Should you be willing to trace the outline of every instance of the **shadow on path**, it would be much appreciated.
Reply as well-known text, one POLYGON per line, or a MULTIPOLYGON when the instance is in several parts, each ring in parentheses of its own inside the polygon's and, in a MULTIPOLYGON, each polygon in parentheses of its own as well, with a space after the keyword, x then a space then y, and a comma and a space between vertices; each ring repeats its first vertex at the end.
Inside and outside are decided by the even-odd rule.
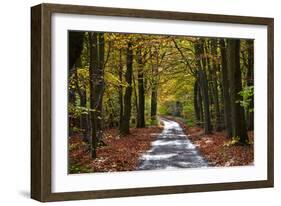
POLYGON ((142 155, 139 162, 138 170, 149 170, 164 169, 187 168, 197 168, 206 167, 209 165, 206 161, 198 152, 196 148, 192 143, 187 137, 180 126, 177 122, 161 118, 161 120, 164 124, 164 129, 162 133, 151 143, 151 149, 142 155))

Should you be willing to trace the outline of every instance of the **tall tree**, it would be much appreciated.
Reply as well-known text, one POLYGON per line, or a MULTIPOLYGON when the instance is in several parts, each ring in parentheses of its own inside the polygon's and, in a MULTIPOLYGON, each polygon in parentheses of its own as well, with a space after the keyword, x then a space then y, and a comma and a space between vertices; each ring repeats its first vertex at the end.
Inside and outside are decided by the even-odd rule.
POLYGON ((248 143, 248 139, 246 127, 246 123, 245 119, 244 110, 240 103, 243 99, 239 93, 242 89, 241 71, 240 66, 240 40, 234 39, 228 39, 227 42, 227 65, 229 77, 230 95, 231 115, 232 131, 232 135, 233 137, 237 137, 239 138, 239 142, 243 144, 247 144, 248 143))
POLYGON ((137 126, 138 128, 142 128, 145 127, 145 100, 144 81, 144 61, 142 53, 142 49, 139 47, 137 51, 137 58, 138 68, 137 72, 138 80, 138 107, 137 122, 137 126))
POLYGON ((198 39, 195 44, 195 49, 197 68, 197 75, 199 82, 202 96, 204 112, 204 130, 205 134, 207 134, 211 133, 212 129, 210 111, 209 97, 208 90, 209 92, 208 86, 208 82, 205 69, 206 67, 204 59, 203 43, 202 39, 198 39))
POLYGON ((122 50, 120 47, 119 51, 118 66, 118 75, 119 81, 118 94, 120 110, 119 115, 119 131, 121 130, 123 118, 123 88, 122 82, 123 80, 123 71, 122 54, 122 50))
MULTIPOLYGON (((98 45, 98 56, 99 58, 98 63, 97 80, 96 91, 98 99, 97 102, 97 121, 98 137, 98 141, 101 141, 102 139, 102 124, 103 114, 102 116, 103 108, 103 104, 104 84, 104 77, 105 57, 105 44, 104 33, 99 33, 98 36, 99 40, 98 45)), ((108 50, 110 50, 109 47, 108 50)))
POLYGON ((131 110, 131 105, 132 87, 132 83, 133 65, 133 55, 132 44, 130 40, 127 44, 127 60, 126 65, 127 67, 125 76, 126 84, 127 84, 126 87, 124 98, 124 112, 122 120, 122 124, 120 130, 120 134, 122 135, 126 135, 130 133, 129 127, 130 129, 131 110))
POLYGON ((197 79, 196 79, 194 85, 193 89, 194 88, 193 92, 194 92, 193 98, 194 102, 193 102, 195 114, 196 122, 197 125, 200 125, 201 120, 200 117, 200 108, 198 100, 199 84, 197 79))
POLYGON ((223 98, 224 112, 224 118, 225 126, 227 134, 227 137, 232 137, 232 132, 231 113, 230 99, 229 86, 228 72, 227 65, 227 61, 226 48, 225 41, 224 39, 220 39, 220 44, 221 62, 221 71, 222 77, 221 75, 222 81, 223 98))
POLYGON ((89 32, 90 54, 90 64, 89 68, 90 80, 90 106, 91 112, 92 134, 92 151, 91 153, 93 159, 97 157, 96 151, 98 144, 102 137, 102 107, 104 84, 103 70, 104 68, 104 33, 89 32))
POLYGON ((211 66, 209 63, 210 69, 211 83, 211 89, 214 97, 215 115, 215 126, 216 124, 215 130, 217 131, 221 131, 222 127, 221 126, 221 114, 219 100, 218 87, 217 78, 218 80, 217 74, 219 70, 218 63, 217 44, 217 39, 212 39, 210 48, 211 58, 210 57, 211 66))
MULTIPOLYGON (((253 40, 247 40, 247 46, 248 60, 247 77, 247 86, 249 87, 253 87, 254 85, 254 44, 253 40)), ((247 122, 248 130, 253 130, 254 128, 254 111, 248 111, 248 117, 247 122)), ((254 108, 254 96, 253 94, 250 98, 250 103, 249 108, 252 109, 254 108)))
POLYGON ((85 85, 82 84, 83 81, 80 80, 78 74, 77 68, 75 68, 75 72, 74 74, 75 78, 74 82, 75 81, 76 90, 79 96, 80 104, 79 106, 83 109, 83 111, 80 117, 80 127, 82 130, 84 142, 90 142, 90 130, 88 120, 88 115, 85 111, 87 107, 87 97, 85 85))
POLYGON ((157 102, 158 84, 158 75, 159 57, 159 51, 157 47, 154 47, 154 51, 151 51, 151 59, 152 73, 151 92, 151 110, 150 114, 152 122, 153 121, 155 121, 157 116, 157 102), (152 58, 155 57, 155 62, 154 64, 152 58))

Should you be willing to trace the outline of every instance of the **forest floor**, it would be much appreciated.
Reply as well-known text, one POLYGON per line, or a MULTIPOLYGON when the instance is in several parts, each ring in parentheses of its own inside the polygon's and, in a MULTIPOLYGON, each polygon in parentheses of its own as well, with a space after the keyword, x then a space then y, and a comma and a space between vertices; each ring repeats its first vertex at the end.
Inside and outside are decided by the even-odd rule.
POLYGON ((254 134, 252 130, 248 132, 250 143, 249 145, 232 145, 230 142, 231 140, 227 138, 224 131, 220 132, 214 132, 206 136, 203 129, 197 126, 192 127, 188 127, 183 121, 173 117, 165 117, 165 118, 173 120, 179 123, 182 128, 187 136, 193 143, 204 157, 208 161, 210 166, 235 166, 252 165, 254 161, 254 134))
POLYGON ((107 129, 104 133, 104 141, 106 145, 98 148, 97 151, 97 158, 93 160, 91 159, 88 145, 77 135, 69 138, 69 172, 72 173, 104 172, 129 171, 137 170, 140 156, 149 149, 152 141, 162 132, 163 128, 162 126, 153 126, 145 128, 134 128, 130 129, 130 134, 124 137, 120 137, 117 129, 107 129))
MULTIPOLYGON (((180 119, 172 117, 164 117, 177 123, 183 130, 175 132, 175 128, 164 129, 163 125, 159 126, 153 126, 145 128, 132 128, 129 135, 120 138, 117 129, 108 129, 104 131, 104 141, 106 145, 97 149, 97 158, 93 160, 90 156, 89 146, 85 143, 79 135, 75 136, 69 137, 69 173, 111 172, 124 171, 130 171, 146 169, 198 167, 213 166, 233 166, 252 165, 254 161, 254 136, 252 131, 248 133, 251 144, 246 146, 230 144, 230 141, 226 136, 224 132, 215 132, 205 136, 203 129, 199 127, 189 127, 180 119), (159 159, 158 157, 160 153, 178 153, 174 148, 167 148, 172 140, 173 144, 177 142, 184 142, 186 146, 185 153, 195 153, 186 149, 189 148, 199 151, 195 159, 191 160, 190 156, 174 155, 175 156, 159 159), (203 163, 196 163, 197 156, 204 159, 203 163), (173 139, 168 136, 173 134, 173 139), (156 155, 158 159, 155 162, 156 155), (185 165, 188 164, 196 166, 185 165)), ((181 148, 185 145, 180 144, 181 148)), ((178 152, 182 154, 183 150, 178 152)), ((165 121, 161 121, 163 122, 165 127, 165 121)))

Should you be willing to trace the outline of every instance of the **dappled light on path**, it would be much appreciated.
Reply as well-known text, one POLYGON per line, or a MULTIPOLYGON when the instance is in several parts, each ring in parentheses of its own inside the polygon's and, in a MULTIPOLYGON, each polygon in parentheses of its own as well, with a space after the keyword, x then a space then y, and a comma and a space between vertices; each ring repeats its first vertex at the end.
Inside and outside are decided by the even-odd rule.
POLYGON ((207 167, 208 163, 204 159, 198 152, 196 148, 192 143, 187 137, 180 126, 177 122, 165 119, 160 119, 164 124, 164 129, 162 133, 158 135, 155 141, 151 142, 151 149, 141 156, 139 165, 138 170, 145 170, 166 169, 189 168, 196 168, 207 167))

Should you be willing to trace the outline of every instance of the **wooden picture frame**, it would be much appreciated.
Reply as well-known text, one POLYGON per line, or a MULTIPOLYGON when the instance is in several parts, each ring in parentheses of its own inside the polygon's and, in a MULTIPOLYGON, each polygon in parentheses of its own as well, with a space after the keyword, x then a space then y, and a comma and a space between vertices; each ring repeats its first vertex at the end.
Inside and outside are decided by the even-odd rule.
POLYGON ((31 197, 42 202, 54 201, 75 200, 99 198, 152 195, 212 191, 243 189, 273 187, 274 181, 274 142, 273 138, 274 132, 274 115, 273 60, 274 57, 273 52, 274 21, 272 18, 250 17, 207 14, 176 12, 112 8, 69 5, 47 4, 41 4, 31 8, 31 111, 31 197), (52 27, 51 18, 54 13, 85 15, 112 16, 121 17, 188 21, 197 22, 209 22, 254 25, 262 25, 267 27, 267 77, 268 81, 267 90, 268 102, 267 113, 268 117, 267 128, 267 180, 205 184, 183 185, 173 185, 167 186, 103 190, 53 193, 51 188, 52 186, 51 137, 52 133, 51 126, 52 121, 51 104, 52 94, 51 89, 52 85, 51 64, 51 31, 52 27))

